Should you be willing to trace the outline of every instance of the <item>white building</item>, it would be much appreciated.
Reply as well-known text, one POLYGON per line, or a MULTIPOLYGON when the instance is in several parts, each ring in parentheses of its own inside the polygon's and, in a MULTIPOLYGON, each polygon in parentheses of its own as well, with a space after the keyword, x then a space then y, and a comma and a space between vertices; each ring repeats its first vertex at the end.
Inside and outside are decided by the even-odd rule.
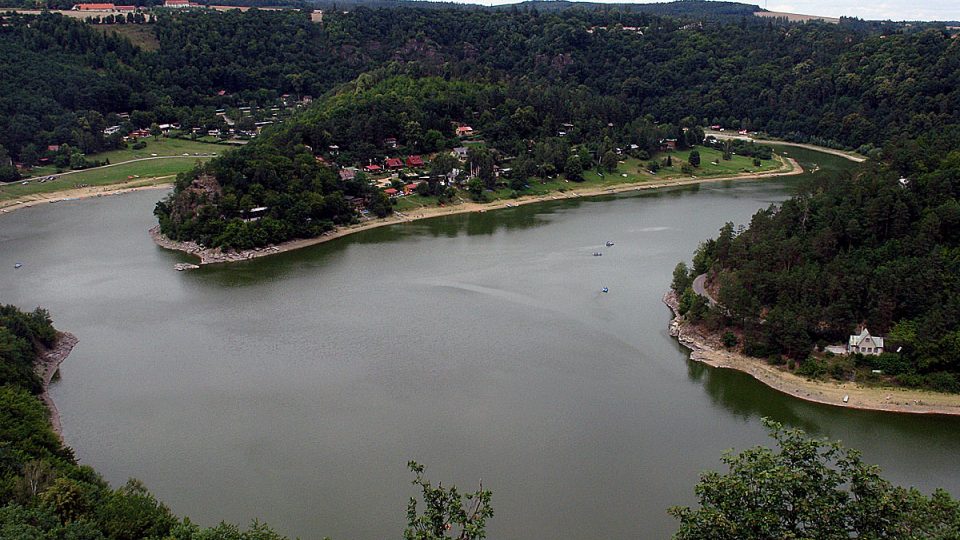
POLYGON ((859 335, 850 335, 847 347, 847 352, 851 354, 879 355, 883 352, 884 344, 884 338, 879 336, 872 336, 865 327, 859 335))

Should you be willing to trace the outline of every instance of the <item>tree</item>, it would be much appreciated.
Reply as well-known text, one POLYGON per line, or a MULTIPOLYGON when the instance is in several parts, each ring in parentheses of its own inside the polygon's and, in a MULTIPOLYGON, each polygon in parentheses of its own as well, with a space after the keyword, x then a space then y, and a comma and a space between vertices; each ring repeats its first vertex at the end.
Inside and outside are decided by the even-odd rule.
POLYGON ((688 161, 691 166, 695 167, 699 167, 701 162, 700 153, 696 150, 692 150, 689 155, 688 161))
POLYGON ((685 262, 681 261, 676 266, 673 272, 673 277, 671 287, 676 294, 681 294, 692 284, 692 280, 689 274, 689 268, 685 262))
POLYGON ((764 418, 764 423, 779 450, 757 447, 736 455, 726 454, 721 460, 730 468, 728 473, 707 472, 703 474, 696 488, 700 508, 674 507, 668 511, 680 521, 680 528, 674 536, 676 540, 712 539, 717 540, 805 539, 844 540, 851 538, 956 538, 960 531, 960 507, 945 492, 939 491, 930 499, 913 489, 908 490, 893 486, 880 476, 878 467, 864 464, 857 451, 844 448, 838 443, 808 438, 801 430, 784 428, 775 422, 764 418))
POLYGON ((434 487, 423 477, 424 467, 411 460, 407 465, 416 476, 412 483, 420 488, 424 506, 424 514, 419 514, 417 510, 417 499, 411 497, 408 506, 408 524, 404 534, 404 540, 436 540, 452 538, 459 540, 479 540, 486 537, 485 525, 487 519, 493 516, 491 502, 492 492, 484 489, 481 481, 477 492, 461 495, 455 486, 445 490, 441 483, 434 487))
POLYGON ((571 155, 568 159, 566 164, 565 171, 566 176, 570 181, 581 182, 584 180, 583 175, 583 171, 581 158, 576 155, 571 155))
POLYGON ((618 160, 617 156, 613 151, 608 151, 603 154, 601 161, 601 165, 604 170, 609 173, 615 172, 617 170, 618 160))

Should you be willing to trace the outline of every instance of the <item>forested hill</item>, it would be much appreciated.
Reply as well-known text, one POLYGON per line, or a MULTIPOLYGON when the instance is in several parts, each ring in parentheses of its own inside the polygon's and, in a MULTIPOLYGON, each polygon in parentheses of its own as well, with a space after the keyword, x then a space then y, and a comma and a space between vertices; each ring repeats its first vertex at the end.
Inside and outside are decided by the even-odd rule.
POLYGON ((617 100, 629 114, 676 124, 688 116, 702 123, 763 130, 782 137, 851 148, 879 144, 898 134, 915 135, 957 121, 957 88, 959 43, 940 31, 903 29, 887 36, 856 25, 788 24, 751 18, 728 23, 708 18, 701 25, 670 17, 605 10, 569 10, 561 12, 362 8, 326 15, 322 24, 311 22, 307 13, 295 12, 167 13, 145 28, 156 34, 160 50, 143 52, 122 39, 106 38, 83 23, 55 16, 31 17, 4 15, 0 30, 0 158, 22 161, 41 155, 47 146, 68 144, 89 154, 120 144, 103 134, 104 127, 125 122, 115 114, 128 113, 130 126, 145 129, 153 123, 173 123, 209 130, 216 108, 269 104, 282 94, 319 96, 371 70, 401 65, 409 74, 488 82, 503 81, 585 88, 594 96, 617 100))
POLYGON ((816 345, 843 343, 864 324, 875 335, 886 336, 885 349, 890 352, 878 357, 866 357, 837 369, 842 375, 857 367, 878 369, 902 384, 960 393, 960 140, 960 130, 956 127, 922 136, 919 140, 892 144, 885 151, 884 160, 845 178, 819 178, 804 185, 798 194, 781 205, 757 212, 746 229, 739 232, 731 223, 723 228, 719 237, 703 244, 695 257, 692 275, 707 272, 718 286, 721 309, 694 315, 715 327, 730 325, 742 328, 745 353, 763 358, 783 354, 803 362, 816 345))

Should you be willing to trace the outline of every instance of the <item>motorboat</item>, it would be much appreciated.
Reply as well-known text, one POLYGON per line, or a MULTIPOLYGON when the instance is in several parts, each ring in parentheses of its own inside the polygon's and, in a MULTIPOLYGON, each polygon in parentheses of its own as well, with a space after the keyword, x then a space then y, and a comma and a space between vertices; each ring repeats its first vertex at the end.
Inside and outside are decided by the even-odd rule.
POLYGON ((608 241, 604 244, 608 247, 614 246, 614 242, 610 241, 608 241))

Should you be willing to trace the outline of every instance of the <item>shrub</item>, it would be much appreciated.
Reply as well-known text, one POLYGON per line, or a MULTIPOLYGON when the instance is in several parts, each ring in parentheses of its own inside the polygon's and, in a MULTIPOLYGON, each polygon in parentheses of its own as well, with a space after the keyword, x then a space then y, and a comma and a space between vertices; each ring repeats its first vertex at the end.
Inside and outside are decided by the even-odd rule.
POLYGON ((826 363, 824 361, 810 357, 802 361, 801 361, 796 371, 796 374, 813 379, 824 377, 827 371, 826 363))

